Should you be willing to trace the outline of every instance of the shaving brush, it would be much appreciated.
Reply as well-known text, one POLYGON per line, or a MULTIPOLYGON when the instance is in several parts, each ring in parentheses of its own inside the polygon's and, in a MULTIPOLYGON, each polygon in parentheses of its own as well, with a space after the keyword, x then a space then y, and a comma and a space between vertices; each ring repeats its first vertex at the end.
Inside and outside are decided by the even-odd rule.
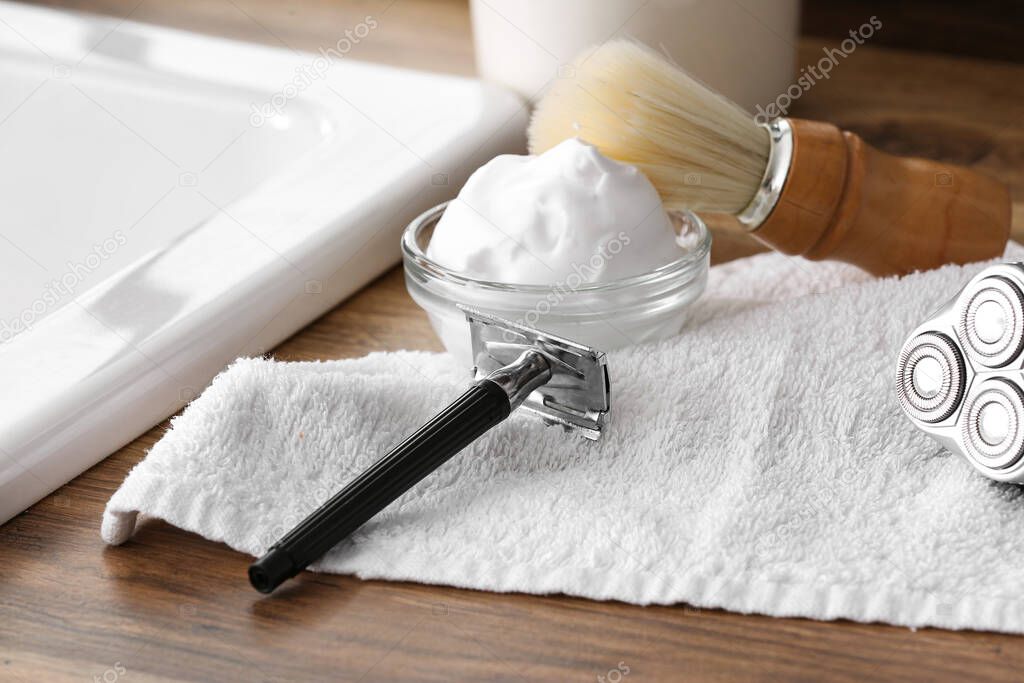
POLYGON ((610 41, 577 61, 574 78, 558 79, 536 108, 529 129, 530 152, 539 153, 570 137, 579 137, 596 146, 607 156, 639 167, 658 189, 666 208, 733 214, 760 241, 785 254, 849 262, 877 275, 898 274, 1002 256, 1010 229, 1011 203, 1007 188, 987 175, 959 166, 928 160, 893 156, 872 148, 858 136, 828 123, 786 118, 763 123, 650 50, 629 40, 610 41))

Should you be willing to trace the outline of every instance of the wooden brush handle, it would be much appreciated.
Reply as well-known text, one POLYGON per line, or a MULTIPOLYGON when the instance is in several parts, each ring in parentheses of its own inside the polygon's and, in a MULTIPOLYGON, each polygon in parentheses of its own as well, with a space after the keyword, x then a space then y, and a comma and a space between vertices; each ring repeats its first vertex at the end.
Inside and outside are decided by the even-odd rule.
POLYGON ((877 275, 900 274, 937 267, 947 263, 964 263, 1002 256, 1010 230, 1011 203, 1007 188, 992 178, 966 168, 923 159, 895 157, 872 148, 858 136, 826 123, 792 119, 794 150, 789 173, 778 203, 765 221, 751 234, 777 251, 816 260, 829 259, 849 262, 877 275))

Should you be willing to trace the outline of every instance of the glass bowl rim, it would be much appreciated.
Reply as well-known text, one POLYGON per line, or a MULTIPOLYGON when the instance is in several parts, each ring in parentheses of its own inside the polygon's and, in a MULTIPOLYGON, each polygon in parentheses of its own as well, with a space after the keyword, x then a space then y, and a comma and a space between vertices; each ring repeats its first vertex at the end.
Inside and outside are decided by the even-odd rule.
MULTIPOLYGON (((428 209, 413 219, 403 232, 401 246, 406 268, 412 265, 435 278, 476 289, 507 292, 546 294, 559 283, 549 285, 505 283, 468 277, 442 265, 427 256, 418 243, 418 235, 425 227, 438 220, 452 199, 428 209)), ((596 283, 583 283, 571 289, 575 292, 604 292, 663 281, 696 269, 706 268, 705 262, 710 251, 712 239, 710 231, 702 219, 691 210, 669 212, 685 217, 700 229, 700 243, 691 251, 677 259, 654 270, 625 278, 596 283)))

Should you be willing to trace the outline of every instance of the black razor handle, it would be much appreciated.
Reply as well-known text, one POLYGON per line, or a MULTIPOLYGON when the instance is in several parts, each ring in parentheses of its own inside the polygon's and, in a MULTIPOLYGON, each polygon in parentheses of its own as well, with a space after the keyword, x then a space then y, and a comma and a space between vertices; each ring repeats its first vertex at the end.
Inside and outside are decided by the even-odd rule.
POLYGON ((283 582, 301 571, 477 438, 508 417, 512 408, 507 391, 489 378, 477 382, 456 400, 360 475, 282 538, 248 568, 250 583, 260 592, 269 593, 283 582))

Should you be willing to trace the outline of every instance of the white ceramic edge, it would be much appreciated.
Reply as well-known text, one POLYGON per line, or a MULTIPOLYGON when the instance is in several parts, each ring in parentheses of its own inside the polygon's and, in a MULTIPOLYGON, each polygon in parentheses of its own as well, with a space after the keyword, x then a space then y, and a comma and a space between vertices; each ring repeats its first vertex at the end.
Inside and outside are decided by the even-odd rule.
MULTIPOLYGON (((263 353, 398 261, 400 231, 420 212, 450 197, 474 168, 499 152, 522 150, 526 116, 518 99, 501 89, 464 78, 427 74, 438 101, 416 108, 418 132, 368 162, 357 177, 325 162, 352 151, 329 141, 229 208, 230 217, 217 215, 160 252, 149 255, 78 298, 0 348, 0 373, 7 386, 0 395, 0 523, 16 514, 183 406, 235 357, 263 353), (187 287, 185 305, 169 319, 123 331, 121 322, 89 308, 102 301, 107 311, 139 302, 130 284, 140 278, 160 281, 170 276, 187 287), (287 235, 276 229, 281 207, 309 209, 295 219, 287 235), (341 187, 368 198, 357 205, 324 201, 341 187), (479 120, 467 129, 458 121, 468 101, 479 107, 479 120), (424 161, 449 173, 448 186, 433 186, 424 161), (390 173, 398 163, 409 169, 396 184, 390 173), (95 349, 107 347, 119 351, 97 362, 95 349), (238 221, 259 239, 240 240, 238 221), (307 292, 307 283, 320 281, 322 292, 307 292), (81 362, 66 363, 62 354, 82 356, 81 362), (60 378, 47 371, 53 365, 62 366, 60 378)), ((284 51, 119 20, 0 3, 0 17, 43 22, 55 50, 86 27, 132 35, 146 42, 148 67, 208 82, 224 81, 272 94, 291 73, 295 59, 282 60, 284 51)), ((411 72, 348 61, 335 66, 328 78, 337 81, 342 74, 376 79, 384 89, 388 81, 405 82, 411 72)), ((310 95, 304 99, 328 121, 337 103, 310 95)))

